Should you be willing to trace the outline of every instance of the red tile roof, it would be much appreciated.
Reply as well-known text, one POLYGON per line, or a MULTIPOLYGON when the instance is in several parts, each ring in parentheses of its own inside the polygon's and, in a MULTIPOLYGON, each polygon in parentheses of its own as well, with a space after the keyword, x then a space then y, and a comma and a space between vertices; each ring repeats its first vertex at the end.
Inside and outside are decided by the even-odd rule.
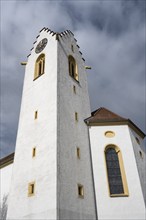
POLYGON ((92 126, 90 125, 94 126, 109 125, 127 125, 133 129, 136 132, 143 138, 146 136, 130 119, 127 119, 118 115, 111 111, 103 107, 100 108, 92 112, 90 117, 86 119, 85 120, 86 124, 92 126))
POLYGON ((103 120, 106 121, 107 119, 107 121, 111 120, 109 121, 114 120, 114 121, 117 120, 115 121, 127 120, 127 119, 120 116, 107 109, 103 107, 100 108, 95 111, 91 113, 91 117, 88 118, 88 121, 91 122, 95 122, 103 120))
POLYGON ((14 159, 14 152, 10 154, 5 157, 0 159, 0 168, 2 168, 12 163, 13 163, 14 159))

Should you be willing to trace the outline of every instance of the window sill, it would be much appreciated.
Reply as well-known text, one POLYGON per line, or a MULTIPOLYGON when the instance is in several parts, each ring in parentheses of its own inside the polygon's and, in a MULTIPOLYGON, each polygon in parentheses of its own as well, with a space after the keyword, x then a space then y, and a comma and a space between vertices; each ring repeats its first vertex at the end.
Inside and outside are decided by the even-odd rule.
POLYGON ((31 197, 35 195, 34 193, 32 194, 28 194, 28 197, 31 197))
POLYGON ((77 84, 81 84, 79 82, 79 80, 77 80, 72 76, 69 74, 69 75, 77 84))
POLYGON ((84 199, 84 196, 78 195, 78 198, 84 199))
POLYGON ((111 198, 118 197, 129 197, 129 195, 127 194, 111 194, 110 196, 111 198))
POLYGON ((46 73, 44 73, 34 78, 33 81, 34 81, 40 77, 46 73))

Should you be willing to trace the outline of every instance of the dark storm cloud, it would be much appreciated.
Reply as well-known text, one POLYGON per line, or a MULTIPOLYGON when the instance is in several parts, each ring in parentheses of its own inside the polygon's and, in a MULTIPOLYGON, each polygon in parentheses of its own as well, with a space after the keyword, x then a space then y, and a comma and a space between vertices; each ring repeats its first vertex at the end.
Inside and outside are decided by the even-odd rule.
POLYGON ((109 3, 103 4, 102 3, 92 9, 91 14, 91 20, 94 25, 98 27, 102 30, 104 29, 107 33, 108 34, 116 37, 121 36, 121 34, 126 32, 130 28, 134 28, 131 25, 132 22, 134 26, 138 26, 141 24, 140 21, 144 20, 145 15, 144 11, 145 5, 144 1, 138 2, 136 5, 136 1, 118 1, 115 5, 115 1, 111 2, 110 0, 109 3))
POLYGON ((1 1, 1 88, 1 148, 2 146, 1 157, 14 150, 17 130, 22 91, 24 74, 24 67, 20 66, 20 62, 25 61, 27 56, 40 29, 45 26, 55 31, 60 32, 69 29, 73 32, 83 53, 83 56, 86 60, 86 65, 91 65, 92 69, 88 73, 89 92, 92 110, 102 106, 106 107, 124 117, 129 118, 136 123, 139 127, 145 131, 145 63, 145 1, 130 0, 126 1, 121 0, 115 1, 15 1, 1 1))

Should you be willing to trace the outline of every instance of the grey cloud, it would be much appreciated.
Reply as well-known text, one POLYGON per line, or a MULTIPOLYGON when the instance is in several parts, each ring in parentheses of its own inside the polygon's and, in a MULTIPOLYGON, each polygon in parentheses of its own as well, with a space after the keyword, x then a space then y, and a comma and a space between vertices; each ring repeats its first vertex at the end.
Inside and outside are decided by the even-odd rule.
POLYGON ((77 34, 79 39, 82 46, 81 48, 86 48, 87 50, 82 53, 87 55, 87 59, 90 65, 93 65, 88 77, 89 83, 89 88, 91 103, 92 111, 96 108, 101 106, 105 106, 126 117, 129 118, 129 117, 143 129, 145 129, 144 124, 140 123, 139 117, 145 119, 145 63, 144 42, 145 40, 144 27, 142 24, 139 29, 134 30, 126 32, 118 38, 112 38, 112 36, 107 35, 106 31, 104 32, 99 31, 95 31, 88 30, 89 38, 83 38, 84 34, 86 34, 86 31, 82 32, 78 31, 77 34), (142 111, 138 110, 140 105, 142 111), (91 45, 87 48, 86 45, 91 45), (95 44, 91 44, 92 41, 95 44))
POLYGON ((1 36, 1 83, 2 87, 1 96, 1 133, 2 137, 1 141, 2 155, 3 156, 14 150, 17 130, 22 90, 24 73, 24 69, 20 65, 20 61, 26 61, 26 57, 29 53, 34 41, 40 29, 45 26, 55 31, 62 31, 69 29, 74 33, 86 61, 86 65, 91 65, 93 69, 87 72, 88 78, 90 99, 91 103, 91 109, 94 110, 100 106, 104 106, 117 113, 134 121, 139 127, 145 131, 145 63, 145 21, 144 16, 145 6, 144 1, 67 1, 2 1, 1 6, 1 27, 2 31, 1 36))
POLYGON ((84 4, 80 1, 76 2, 71 1, 66 4, 66 2, 63 4, 68 6, 67 8, 69 13, 73 20, 77 22, 75 26, 81 26, 79 25, 83 22, 87 24, 88 25, 92 25, 98 30, 103 31, 103 30, 107 32, 107 34, 114 36, 119 36, 130 28, 137 27, 144 21, 145 17, 145 2, 143 1, 136 1, 131 0, 127 1, 99 1, 95 2, 95 1, 91 2, 85 1, 84 4))

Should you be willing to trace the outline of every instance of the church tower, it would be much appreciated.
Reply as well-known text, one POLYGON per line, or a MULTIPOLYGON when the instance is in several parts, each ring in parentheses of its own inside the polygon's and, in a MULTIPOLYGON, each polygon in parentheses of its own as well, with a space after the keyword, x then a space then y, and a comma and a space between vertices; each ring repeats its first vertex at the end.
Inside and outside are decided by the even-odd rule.
MULTIPOLYGON (((7 220, 25 219, 70 220, 76 219, 77 220, 110 220, 108 219, 118 220, 145 219, 145 205, 144 201, 146 184, 145 175, 145 155, 143 141, 145 134, 129 119, 124 118, 103 107, 91 113, 90 108, 87 84, 87 80, 85 63, 76 40, 72 32, 68 30, 61 33, 56 33, 44 27, 37 36, 26 63, 22 63, 25 67, 25 74, 20 115, 13 168, 12 177, 10 185, 10 193, 3 184, 3 192, 7 192, 8 196, 8 205, 7 220)), ((7 169, 9 164, 13 161, 13 154, 1 160, 3 183, 7 181, 9 174, 7 169)))
POLYGON ((71 31, 67 31, 60 33, 56 33, 44 27, 37 37, 28 59, 26 64, 25 75, 21 107, 16 146, 12 179, 8 203, 8 208, 7 219, 96 219, 96 205, 94 195, 94 185, 92 173, 89 144, 88 129, 84 121, 90 114, 90 108, 85 67, 85 63, 76 41, 71 31))

